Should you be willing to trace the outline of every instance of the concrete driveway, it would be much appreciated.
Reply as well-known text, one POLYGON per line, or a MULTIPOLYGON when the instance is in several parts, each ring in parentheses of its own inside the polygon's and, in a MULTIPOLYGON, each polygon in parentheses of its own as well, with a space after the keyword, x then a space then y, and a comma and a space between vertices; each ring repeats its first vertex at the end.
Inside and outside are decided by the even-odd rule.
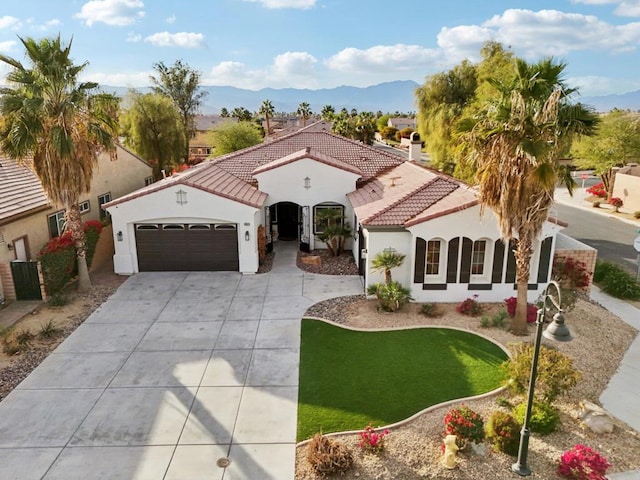
POLYGON ((22 480, 41 479, 52 480, 123 479, 293 480, 294 471, 301 316, 310 305, 325 298, 363 293, 360 277, 330 277, 303 273, 294 267, 295 248, 279 251, 271 274, 246 276, 236 273, 197 272, 145 273, 133 276, 0 404, 0 478, 22 480), (227 458, 231 461, 227 468, 218 467, 217 460, 227 458))

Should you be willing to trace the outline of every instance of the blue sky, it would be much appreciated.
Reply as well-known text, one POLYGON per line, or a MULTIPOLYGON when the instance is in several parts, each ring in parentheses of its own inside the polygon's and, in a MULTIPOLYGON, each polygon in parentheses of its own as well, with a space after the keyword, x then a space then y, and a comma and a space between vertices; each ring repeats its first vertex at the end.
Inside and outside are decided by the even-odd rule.
MULTIPOLYGON (((264 87, 329 88, 341 85, 367 86, 387 81, 411 79, 422 83, 427 75, 448 69, 465 58, 477 60, 480 47, 489 39, 499 41, 530 61, 551 55, 568 63, 567 79, 572 86, 579 86, 583 95, 619 93, 640 89, 640 0, 555 0, 515 1, 405 0, 398 2, 370 0, 5 0, 0 10, 0 53, 22 59, 23 53, 18 38, 61 35, 64 40, 73 39, 72 53, 76 62, 89 61, 83 77, 103 84, 136 87, 148 85, 153 63, 162 61, 170 65, 179 58, 201 72, 205 85, 228 85, 256 90, 264 87)), ((3 77, 7 69, 0 65, 0 73, 3 77)))

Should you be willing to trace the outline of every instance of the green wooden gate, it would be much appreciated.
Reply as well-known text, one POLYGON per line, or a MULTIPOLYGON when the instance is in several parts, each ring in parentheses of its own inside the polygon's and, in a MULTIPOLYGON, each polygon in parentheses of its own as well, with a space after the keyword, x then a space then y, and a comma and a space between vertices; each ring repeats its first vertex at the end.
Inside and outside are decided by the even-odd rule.
POLYGON ((11 268, 15 291, 17 300, 42 300, 42 296, 39 276, 38 273, 38 262, 32 261, 11 261, 11 268))

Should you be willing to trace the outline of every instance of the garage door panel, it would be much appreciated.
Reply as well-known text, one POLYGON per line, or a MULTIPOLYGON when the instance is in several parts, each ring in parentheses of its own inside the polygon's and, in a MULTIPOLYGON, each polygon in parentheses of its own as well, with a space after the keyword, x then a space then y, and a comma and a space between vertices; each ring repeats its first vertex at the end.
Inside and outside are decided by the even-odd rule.
POLYGON ((142 229, 136 228, 136 240, 138 255, 138 265, 140 271, 239 271, 237 230, 228 228, 216 229, 213 225, 208 229, 201 228, 189 229, 187 224, 184 229, 170 228, 165 228, 161 225, 156 229, 142 229))

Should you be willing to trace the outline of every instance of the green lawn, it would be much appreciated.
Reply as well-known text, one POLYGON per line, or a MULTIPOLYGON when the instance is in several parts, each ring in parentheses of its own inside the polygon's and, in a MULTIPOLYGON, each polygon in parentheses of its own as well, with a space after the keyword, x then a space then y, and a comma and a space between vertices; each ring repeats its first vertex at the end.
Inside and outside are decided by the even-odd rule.
POLYGON ((309 438, 319 431, 326 433, 338 431, 361 429, 371 422, 377 427, 404 419, 429 406, 449 400, 480 394, 499 387, 504 377, 498 366, 508 357, 498 346, 476 335, 451 329, 431 328, 381 332, 355 332, 314 320, 303 319, 302 324, 300 376, 297 437, 299 441, 309 438))

